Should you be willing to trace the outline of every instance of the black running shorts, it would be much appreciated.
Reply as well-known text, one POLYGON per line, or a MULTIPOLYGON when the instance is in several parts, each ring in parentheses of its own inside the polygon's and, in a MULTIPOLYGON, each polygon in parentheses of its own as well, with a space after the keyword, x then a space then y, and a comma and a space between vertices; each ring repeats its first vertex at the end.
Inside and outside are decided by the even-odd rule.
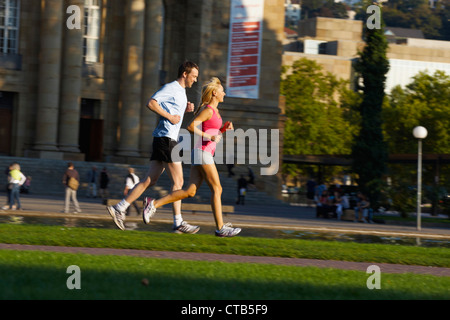
POLYGON ((178 143, 178 142, 167 137, 154 137, 153 140, 152 154, 150 160, 155 160, 162 161, 168 163, 173 163, 171 155, 173 149, 178 143))

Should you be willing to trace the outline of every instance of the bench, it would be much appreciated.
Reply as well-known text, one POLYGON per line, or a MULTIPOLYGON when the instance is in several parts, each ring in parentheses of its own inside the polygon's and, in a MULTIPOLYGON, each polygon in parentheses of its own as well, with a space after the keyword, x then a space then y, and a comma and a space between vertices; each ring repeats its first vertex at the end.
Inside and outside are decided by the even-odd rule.
POLYGON ((348 221, 354 221, 355 219, 355 211, 352 209, 345 209, 343 215, 341 216, 341 220, 348 221))
MULTIPOLYGON (((188 203, 183 203, 182 201, 182 210, 185 211, 191 211, 192 214, 195 214, 197 212, 212 212, 211 206, 210 204, 188 203)), ((115 205, 121 201, 121 199, 103 199, 103 204, 107 206, 111 206, 115 205)), ((234 213, 234 206, 230 205, 223 205, 222 208, 222 212, 225 216, 229 213, 234 213)))
MULTIPOLYGON (((316 217, 318 218, 322 217, 323 218, 336 218, 335 214, 334 213, 334 209, 332 208, 325 209, 320 206, 316 206, 316 217)), ((346 221, 353 221, 355 218, 355 211, 352 209, 348 208, 343 210, 343 213, 341 217, 341 220, 346 221)))

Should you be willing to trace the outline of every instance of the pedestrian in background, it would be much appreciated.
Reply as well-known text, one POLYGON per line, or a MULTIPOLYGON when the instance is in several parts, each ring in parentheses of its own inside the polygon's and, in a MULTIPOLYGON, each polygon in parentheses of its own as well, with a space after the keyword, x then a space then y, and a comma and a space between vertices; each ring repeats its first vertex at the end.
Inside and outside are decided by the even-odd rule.
POLYGON ((89 192, 89 197, 97 198, 97 170, 96 166, 93 166, 91 170, 90 170, 88 174, 89 192))
POLYGON ((238 178, 237 186, 238 198, 236 203, 238 204, 242 203, 243 206, 245 203, 245 197, 247 189, 247 181, 242 173, 239 180, 238 178))
POLYGON ((2 208, 2 210, 5 210, 9 209, 9 205, 10 197, 11 190, 9 186, 10 185, 9 180, 9 173, 11 170, 12 163, 5 169, 6 181, 5 179, 6 183, 6 203, 2 208))
POLYGON ((108 192, 109 176, 106 167, 104 167, 101 172, 100 175, 100 188, 99 193, 100 191, 100 196, 102 199, 106 199, 108 196, 108 192))
POLYGON ((21 210, 20 193, 20 187, 25 183, 26 179, 25 175, 20 171, 21 169, 19 163, 15 163, 11 165, 11 169, 9 173, 9 186, 10 190, 9 201, 9 209, 12 210, 15 203, 17 203, 16 208, 17 210, 21 210))
POLYGON ((73 163, 69 161, 68 166, 63 177, 62 181, 65 186, 65 197, 64 212, 69 214, 70 204, 71 200, 74 205, 75 209, 74 213, 80 213, 81 211, 79 204, 77 200, 77 192, 80 181, 79 174, 75 169, 73 163))
MULTIPOLYGON (((126 178, 125 182, 125 186, 123 194, 124 194, 125 198, 128 194, 140 181, 139 177, 135 174, 135 169, 133 168, 129 168, 128 171, 129 173, 126 178)), ((130 213, 130 209, 131 205, 133 205, 137 213, 137 215, 140 215, 140 210, 136 202, 137 201, 133 201, 127 209, 126 212, 127 217, 130 213)))

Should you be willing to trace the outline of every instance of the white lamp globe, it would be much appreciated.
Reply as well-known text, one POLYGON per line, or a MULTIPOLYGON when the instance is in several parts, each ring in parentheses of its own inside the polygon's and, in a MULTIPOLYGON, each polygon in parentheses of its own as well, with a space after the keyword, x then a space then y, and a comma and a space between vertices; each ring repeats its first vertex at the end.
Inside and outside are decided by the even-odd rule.
POLYGON ((422 127, 423 126, 418 126, 413 129, 413 134, 415 138, 420 139, 424 139, 426 138, 428 133, 426 128, 422 127))

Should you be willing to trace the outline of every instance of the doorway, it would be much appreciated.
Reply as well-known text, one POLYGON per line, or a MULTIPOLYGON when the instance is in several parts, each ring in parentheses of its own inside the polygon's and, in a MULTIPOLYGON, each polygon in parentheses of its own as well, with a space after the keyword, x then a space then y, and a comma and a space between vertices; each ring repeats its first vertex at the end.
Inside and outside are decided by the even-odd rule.
POLYGON ((104 125, 104 120, 100 118, 100 107, 101 101, 93 99, 82 99, 81 102, 79 141, 80 151, 85 154, 85 160, 88 161, 99 162, 103 161, 103 147, 104 125))
POLYGON ((0 91, 0 155, 5 155, 7 156, 11 155, 12 137, 12 132, 13 112, 15 96, 16 94, 12 92, 8 92, 0 91))

